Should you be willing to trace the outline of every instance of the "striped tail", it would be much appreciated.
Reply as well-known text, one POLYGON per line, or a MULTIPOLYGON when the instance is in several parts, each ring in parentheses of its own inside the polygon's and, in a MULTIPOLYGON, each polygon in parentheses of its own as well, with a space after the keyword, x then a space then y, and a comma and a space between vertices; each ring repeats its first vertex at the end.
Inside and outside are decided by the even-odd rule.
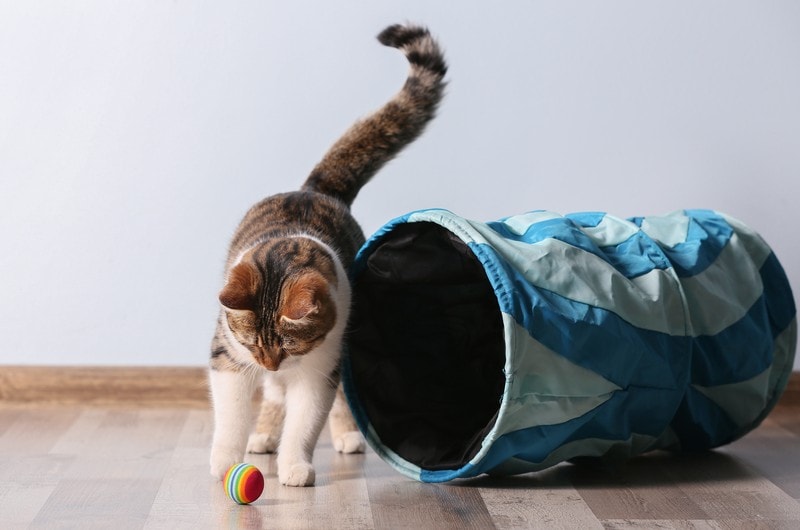
POLYGON ((382 44, 402 50, 410 63, 410 73, 403 87, 397 95, 377 111, 352 125, 345 133, 329 150, 313 170, 301 189, 319 192, 337 198, 350 206, 361 188, 385 164, 393 158, 407 145, 420 136, 428 122, 433 119, 438 105, 443 97, 447 67, 443 54, 437 42, 424 27, 395 25, 387 28, 378 35, 378 39, 382 44))

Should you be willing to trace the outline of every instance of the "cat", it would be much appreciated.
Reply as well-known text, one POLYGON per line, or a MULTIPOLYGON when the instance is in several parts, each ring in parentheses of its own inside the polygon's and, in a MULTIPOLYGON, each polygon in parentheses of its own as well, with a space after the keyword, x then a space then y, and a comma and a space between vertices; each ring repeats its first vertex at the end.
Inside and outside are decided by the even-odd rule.
POLYGON ((350 207, 361 187, 384 165, 421 134, 434 116, 444 93, 447 66, 442 51, 425 27, 392 25, 377 35, 382 44, 402 50, 410 64, 409 74, 400 92, 374 113, 353 124, 316 165, 299 190, 266 198, 249 210, 233 235, 226 265, 224 286, 219 294, 220 312, 212 343, 209 376, 214 414, 214 430, 210 460, 211 474, 220 479, 230 466, 243 460, 245 451, 259 453, 277 451, 278 480, 286 486, 311 486, 316 479, 311 459, 321 430, 328 416, 334 448, 343 453, 364 452, 365 444, 350 413, 339 384, 339 366, 350 307, 350 288, 347 271, 364 240, 363 232, 350 213, 350 207), (261 406, 254 432, 250 434, 253 396, 259 384, 263 385, 261 406))

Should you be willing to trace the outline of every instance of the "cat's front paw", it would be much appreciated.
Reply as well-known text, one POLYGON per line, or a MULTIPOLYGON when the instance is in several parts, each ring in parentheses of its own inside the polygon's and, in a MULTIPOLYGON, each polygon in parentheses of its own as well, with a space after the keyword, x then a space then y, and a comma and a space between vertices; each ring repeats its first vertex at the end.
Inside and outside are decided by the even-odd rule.
POLYGON ((315 472, 313 466, 309 463, 303 462, 299 462, 285 466, 279 466, 278 474, 280 483, 287 486, 313 486, 315 481, 315 472))
POLYGON ((229 469, 235 464, 242 462, 244 456, 238 452, 224 448, 212 448, 210 462, 210 472, 213 477, 222 480, 229 469))
POLYGON ((246 449, 248 453, 262 454, 269 453, 274 453, 277 449, 279 440, 269 435, 261 433, 252 433, 249 437, 246 449))
POLYGON ((362 453, 365 451, 365 442, 360 432, 356 431, 351 431, 343 433, 334 439, 333 442, 334 447, 338 452, 347 454, 362 453))

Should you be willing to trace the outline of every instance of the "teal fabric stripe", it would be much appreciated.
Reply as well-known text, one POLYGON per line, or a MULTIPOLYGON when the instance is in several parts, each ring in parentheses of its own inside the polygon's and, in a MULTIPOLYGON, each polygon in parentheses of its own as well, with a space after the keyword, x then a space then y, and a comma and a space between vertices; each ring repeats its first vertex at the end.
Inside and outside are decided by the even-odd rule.
POLYGON ((640 233, 640 229, 628 221, 616 217, 611 215, 606 215, 600 223, 594 227, 582 227, 581 231, 587 235, 598 248, 603 249, 614 248, 640 233))
POLYGON ((643 218, 640 224, 641 230, 656 242, 659 246, 671 248, 687 240, 688 232, 690 223, 690 219, 683 211, 679 211, 663 216, 651 216, 643 218))
POLYGON ((767 258, 772 253, 771 249, 759 234, 745 225, 740 221, 724 214, 720 214, 733 229, 742 242, 748 256, 750 256, 754 263, 760 267, 767 258))
POLYGON ((579 226, 586 228, 590 228, 595 227, 600 224, 607 214, 604 212, 579 212, 566 214, 565 217, 572 220, 579 226))
POLYGON ((497 221, 504 231, 519 236, 524 237, 530 228, 545 221, 563 218, 560 214, 553 212, 542 210, 537 210, 509 217, 497 221))
POLYGON ((726 245, 718 254, 715 262, 698 274, 681 279, 681 284, 691 316, 692 334, 696 336, 717 334, 742 319, 758 301, 764 290, 759 264, 752 262, 739 236, 734 233, 726 245))

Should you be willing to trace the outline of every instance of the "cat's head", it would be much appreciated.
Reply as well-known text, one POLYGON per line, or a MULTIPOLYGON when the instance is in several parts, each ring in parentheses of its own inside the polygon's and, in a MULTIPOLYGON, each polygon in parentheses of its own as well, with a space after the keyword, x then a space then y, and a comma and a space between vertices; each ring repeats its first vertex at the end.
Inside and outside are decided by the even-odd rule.
POLYGON ((289 358, 305 355, 321 344, 336 323, 337 312, 333 292, 337 284, 335 266, 330 256, 323 252, 311 241, 298 239, 287 244, 269 244, 258 247, 245 254, 228 272, 226 283, 219 295, 225 318, 234 338, 251 353, 254 362, 269 370, 277 370, 283 361, 289 358))

